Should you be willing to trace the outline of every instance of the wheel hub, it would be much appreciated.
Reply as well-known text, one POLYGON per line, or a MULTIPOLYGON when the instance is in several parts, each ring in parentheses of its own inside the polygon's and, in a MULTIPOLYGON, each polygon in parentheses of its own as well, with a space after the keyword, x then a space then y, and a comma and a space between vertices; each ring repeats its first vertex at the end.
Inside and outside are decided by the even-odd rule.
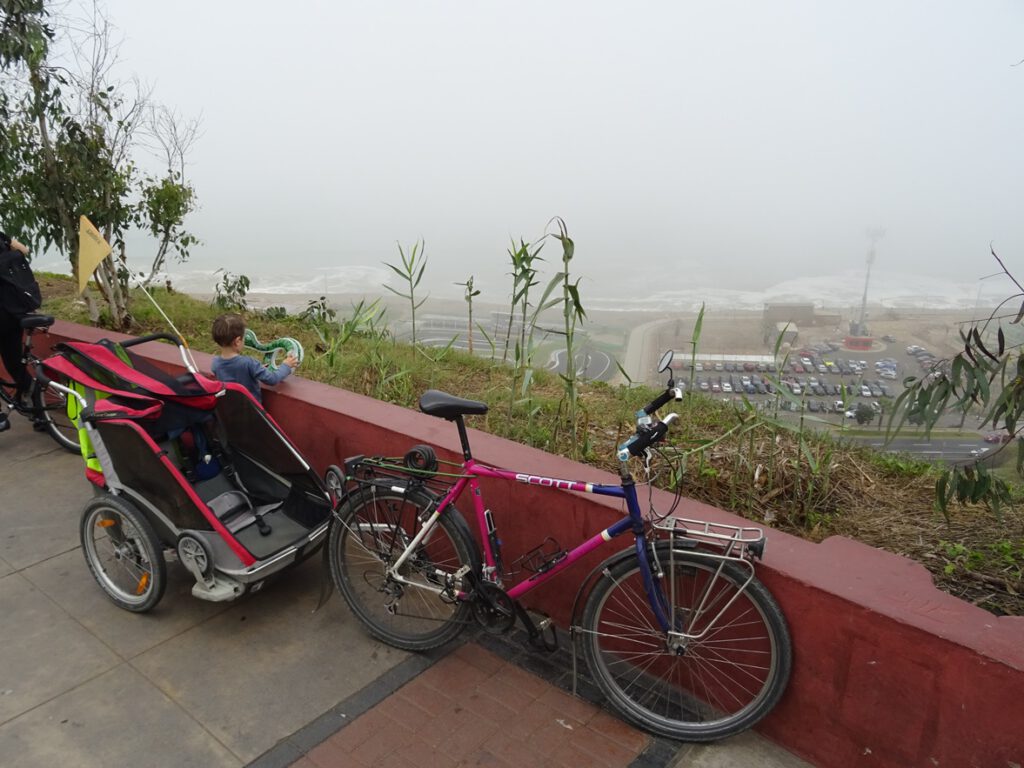
POLYGON ((689 640, 685 638, 669 634, 666 638, 666 647, 670 654, 677 656, 684 656, 687 652, 689 644, 689 640))

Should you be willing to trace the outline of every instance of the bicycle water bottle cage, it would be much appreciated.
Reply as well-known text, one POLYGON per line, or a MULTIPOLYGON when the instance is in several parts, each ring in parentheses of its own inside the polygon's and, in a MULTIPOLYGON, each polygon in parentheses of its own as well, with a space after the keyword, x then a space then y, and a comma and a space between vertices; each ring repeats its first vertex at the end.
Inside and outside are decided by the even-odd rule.
POLYGON ((543 574, 567 556, 567 551, 560 547, 559 543, 552 537, 548 537, 541 544, 521 556, 511 564, 512 574, 522 570, 536 575, 543 574))

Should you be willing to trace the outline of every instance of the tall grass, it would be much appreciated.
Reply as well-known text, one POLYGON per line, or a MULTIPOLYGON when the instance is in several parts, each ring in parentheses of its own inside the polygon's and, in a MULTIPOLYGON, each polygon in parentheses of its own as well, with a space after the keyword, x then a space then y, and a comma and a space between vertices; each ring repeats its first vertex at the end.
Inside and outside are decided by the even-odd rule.
POLYGON ((416 290, 422 280, 427 263, 427 258, 425 252, 425 241, 419 241, 412 246, 407 255, 401 244, 398 244, 401 263, 400 267, 387 262, 383 263, 394 271, 405 283, 408 291, 404 293, 386 284, 383 287, 400 297, 409 301, 411 310, 412 344, 416 346, 416 310, 426 301, 427 295, 416 301, 416 290))

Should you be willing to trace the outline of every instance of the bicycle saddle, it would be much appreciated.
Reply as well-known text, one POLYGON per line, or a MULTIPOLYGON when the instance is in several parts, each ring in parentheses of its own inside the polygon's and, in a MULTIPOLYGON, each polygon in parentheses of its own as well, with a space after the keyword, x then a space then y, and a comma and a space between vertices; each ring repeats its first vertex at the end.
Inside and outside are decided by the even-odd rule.
POLYGON ((459 398, 439 390, 428 390, 419 398, 419 406, 421 411, 427 414, 451 420, 463 415, 479 415, 487 413, 488 405, 482 402, 459 398))
POLYGON ((29 315, 20 319, 20 325, 22 329, 47 328, 53 325, 55 321, 54 317, 45 315, 29 315))

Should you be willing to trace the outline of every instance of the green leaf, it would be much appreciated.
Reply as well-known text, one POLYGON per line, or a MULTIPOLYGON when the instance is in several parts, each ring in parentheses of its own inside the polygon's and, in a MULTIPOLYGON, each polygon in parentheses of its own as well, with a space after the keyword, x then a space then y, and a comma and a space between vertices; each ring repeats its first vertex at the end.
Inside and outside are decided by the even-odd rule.
POLYGON ((620 373, 626 381, 628 386, 632 386, 633 382, 632 379, 618 360, 613 358, 616 366, 620 373))
POLYGON ((705 310, 705 304, 702 303, 700 310, 696 319, 694 328, 691 340, 694 350, 696 350, 701 334, 702 326, 705 310))
POLYGON ((975 326, 972 330, 972 335, 976 346, 985 356, 994 361, 998 359, 990 352, 986 348, 983 342, 979 329, 975 326))
POLYGON ((819 465, 817 460, 811 452, 808 443, 802 439, 800 441, 800 447, 802 452, 807 460, 808 464, 811 468, 813 474, 818 474, 819 469, 819 465))
POLYGON ((534 372, 532 368, 527 368, 524 373, 524 375, 521 387, 521 395, 525 396, 527 393, 531 384, 534 372))
POLYGON ((945 514, 947 510, 948 501, 947 490, 949 484, 950 476, 949 471, 943 471, 939 476, 936 482, 936 487, 935 502, 936 510, 945 514))

